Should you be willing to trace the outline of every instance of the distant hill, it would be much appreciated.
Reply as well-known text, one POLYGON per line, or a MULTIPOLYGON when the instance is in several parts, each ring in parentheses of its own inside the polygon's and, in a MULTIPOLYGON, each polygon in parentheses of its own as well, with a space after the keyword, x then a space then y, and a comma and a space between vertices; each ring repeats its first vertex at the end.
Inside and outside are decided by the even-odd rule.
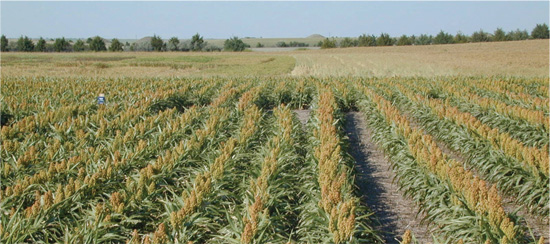
POLYGON ((152 38, 151 36, 147 36, 135 41, 138 44, 147 43, 151 43, 152 38))
POLYGON ((307 37, 305 38, 326 38, 322 35, 318 34, 313 34, 307 37))

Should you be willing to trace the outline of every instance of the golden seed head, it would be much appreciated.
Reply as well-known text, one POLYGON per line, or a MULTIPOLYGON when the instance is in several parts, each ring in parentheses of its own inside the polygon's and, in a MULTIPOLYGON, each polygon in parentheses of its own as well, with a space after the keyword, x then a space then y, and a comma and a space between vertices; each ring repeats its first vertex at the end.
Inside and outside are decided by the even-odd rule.
POLYGON ((412 237, 411 232, 410 230, 406 230, 402 237, 402 239, 401 244, 410 244, 412 241, 412 237))

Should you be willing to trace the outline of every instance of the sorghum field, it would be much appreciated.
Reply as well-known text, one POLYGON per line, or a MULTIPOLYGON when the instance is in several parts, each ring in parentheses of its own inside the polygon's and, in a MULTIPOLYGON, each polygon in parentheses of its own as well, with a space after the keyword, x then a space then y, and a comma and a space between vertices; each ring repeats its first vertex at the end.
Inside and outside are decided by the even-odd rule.
MULTIPOLYGON (((375 196, 365 195, 358 185, 368 186, 377 180, 363 181, 356 164, 370 164, 352 157, 351 143, 345 129, 346 114, 352 111, 360 112, 372 140, 388 161, 387 166, 402 197, 412 202, 428 236, 416 239, 415 231, 407 230, 396 234, 401 243, 547 243, 549 204, 549 98, 548 77, 493 76, 382 77, 344 76, 335 77, 269 76, 152 77, 34 76, 2 75, 1 184, 1 217, 0 234, 2 243, 385 243, 389 230, 381 229, 377 214, 364 200, 375 196), (299 121, 296 110, 311 111, 306 123, 299 121), (106 104, 97 104, 98 93, 105 93, 106 104)), ((397 219, 407 225, 408 218, 397 219)))

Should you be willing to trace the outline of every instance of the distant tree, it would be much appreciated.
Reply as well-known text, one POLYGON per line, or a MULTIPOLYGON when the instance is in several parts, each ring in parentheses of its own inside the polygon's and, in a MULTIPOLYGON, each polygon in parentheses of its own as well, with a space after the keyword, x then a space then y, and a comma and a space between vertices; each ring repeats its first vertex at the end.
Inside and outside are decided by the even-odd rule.
POLYGON ((421 34, 415 41, 415 45, 431 45, 433 42, 433 36, 424 34, 421 34))
POLYGON ((506 34, 502 29, 503 28, 497 28, 494 33, 493 36, 493 41, 498 41, 496 42, 502 41, 506 41, 508 40, 506 34))
POLYGON ((17 51, 21 51, 21 53, 24 49, 24 39, 22 35, 17 41, 16 44, 16 48, 15 50, 17 51))
POLYGON ((368 35, 364 34, 358 37, 358 46, 366 47, 367 46, 376 46, 376 37, 373 35, 368 35))
POLYGON ((323 41, 320 41, 314 46, 321 47, 323 43, 323 41))
POLYGON ((26 52, 30 52, 34 51, 34 44, 31 39, 30 39, 26 36, 24 37, 22 36, 18 39, 17 44, 17 50, 19 51, 26 52))
POLYGON ((107 49, 104 41, 103 38, 99 37, 100 36, 96 36, 92 38, 89 43, 90 49, 92 51, 97 52, 102 51, 106 51, 107 49))
POLYGON ((118 52, 123 51, 123 46, 121 42, 116 38, 114 38, 113 40, 112 38, 111 44, 109 48, 109 51, 114 52, 118 52))
POLYGON ((93 39, 90 37, 88 38, 87 38, 86 42, 87 44, 91 44, 91 43, 93 39))
POLYGON ((209 52, 211 52, 218 51, 218 52, 222 50, 222 48, 212 45, 208 45, 202 50, 209 52))
POLYGON ((325 38, 325 40, 323 40, 321 45, 321 49, 336 48, 336 42, 333 38, 332 40, 328 38, 325 38))
POLYGON ((350 38, 348 37, 344 38, 340 43, 340 47, 342 48, 353 47, 358 45, 358 41, 350 38))
POLYGON ((39 52, 43 52, 46 51, 46 42, 41 36, 37 43, 35 47, 35 51, 39 52))
POLYGON ((70 44, 66 41, 64 37, 60 38, 55 39, 54 46, 53 44, 54 51, 59 52, 61 52, 68 51, 70 47, 70 44))
POLYGON ((132 49, 135 51, 152 51, 154 50, 151 44, 151 41, 138 41, 133 43, 134 48, 132 49))
POLYGON ((261 48, 265 46, 259 42, 256 44, 256 48, 261 48))
POLYGON ((190 45, 190 41, 186 41, 181 43, 180 42, 179 49, 181 51, 187 52, 191 51, 189 45, 190 45))
POLYGON ((197 33, 192 37, 190 45, 190 49, 193 51, 202 51, 202 50, 206 45, 207 44, 201 36, 197 33))
POLYGON ((454 37, 454 43, 467 43, 468 41, 468 37, 461 32, 459 31, 454 37))
POLYGON ((549 29, 548 25, 545 23, 543 24, 537 24, 536 26, 531 33, 531 37, 535 39, 549 39, 550 32, 549 29))
POLYGON ((452 35, 445 32, 441 30, 436 36, 433 41, 434 44, 450 44, 454 43, 454 39, 452 35))
POLYGON ((154 51, 159 51, 157 52, 163 51, 163 49, 165 46, 163 40, 158 36, 154 35, 151 40, 151 45, 154 51))
POLYGON ((247 48, 250 47, 249 45, 244 43, 242 40, 235 36, 231 38, 224 41, 224 50, 227 51, 243 51, 247 48))
POLYGON ((390 34, 385 33, 381 33, 381 34, 376 40, 377 47, 378 46, 392 46, 394 44, 394 40, 388 35, 390 34))
POLYGON ((288 45, 290 47, 308 47, 309 45, 309 44, 302 42, 291 41, 288 45))
POLYGON ((412 39, 405 35, 402 35, 398 40, 396 45, 400 46, 407 45, 412 45, 413 42, 410 40, 412 39))
POLYGON ((0 50, 1 52, 5 52, 8 51, 8 46, 9 42, 5 35, 2 35, 0 39, 0 50))
POLYGON ((507 39, 510 40, 516 41, 519 40, 524 40, 529 39, 529 35, 526 29, 522 31, 523 30, 516 29, 518 30, 508 32, 507 35, 507 39))
POLYGON ((412 45, 414 44, 416 40, 416 36, 414 35, 410 36, 409 38, 411 42, 411 46, 412 45))
POLYGON ((491 41, 491 39, 488 33, 480 29, 480 30, 473 33, 471 37, 472 42, 487 42, 491 41))
POLYGON ((178 45, 179 45, 180 42, 178 38, 177 37, 173 37, 169 39, 167 47, 169 51, 178 51, 179 49, 178 45))
POLYGON ((283 41, 279 41, 281 42, 277 42, 275 46, 278 47, 288 47, 287 43, 283 41))
POLYGON ((85 44, 82 40, 78 39, 80 40, 77 40, 73 46, 73 51, 78 52, 86 51, 85 50, 85 44))

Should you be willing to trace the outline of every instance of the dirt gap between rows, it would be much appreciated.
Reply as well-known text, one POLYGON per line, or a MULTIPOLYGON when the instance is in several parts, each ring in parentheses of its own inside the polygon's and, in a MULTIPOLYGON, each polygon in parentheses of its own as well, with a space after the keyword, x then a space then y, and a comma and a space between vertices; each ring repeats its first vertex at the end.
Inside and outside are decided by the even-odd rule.
POLYGON ((395 175, 392 171, 390 162, 385 158, 382 150, 372 141, 372 132, 368 127, 363 115, 359 112, 348 112, 345 118, 345 131, 349 139, 350 145, 349 152, 356 161, 356 182, 361 193, 361 199, 374 213, 379 222, 374 228, 379 231, 386 243, 400 243, 395 239, 400 239, 404 232, 408 229, 412 231, 420 243, 427 243, 432 241, 430 233, 426 225, 421 224, 422 215, 416 216, 418 212, 418 208, 411 199, 404 197, 397 184, 394 180, 395 175))

